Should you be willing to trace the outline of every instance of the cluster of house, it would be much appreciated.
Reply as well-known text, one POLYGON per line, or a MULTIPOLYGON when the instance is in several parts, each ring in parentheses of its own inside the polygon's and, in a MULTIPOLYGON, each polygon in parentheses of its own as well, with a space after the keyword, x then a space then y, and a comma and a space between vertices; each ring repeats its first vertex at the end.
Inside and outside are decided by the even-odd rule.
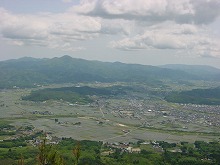
MULTIPOLYGON (((51 144, 55 145, 59 143, 62 139, 63 138, 59 138, 55 136, 51 136, 53 135, 49 132, 45 134, 46 144, 51 144)), ((27 140, 28 143, 35 147, 40 145, 42 143, 43 139, 41 138, 34 138, 31 140, 27 140)))
POLYGON ((208 105, 187 104, 181 104, 182 110, 183 111, 172 110, 172 112, 173 113, 169 114, 180 121, 188 123, 197 123, 202 124, 206 126, 220 126, 220 106, 208 105), (188 112, 190 113, 185 113, 188 112))
MULTIPOLYGON (((147 101, 150 103, 147 103, 142 100, 134 99, 129 99, 131 100, 126 100, 126 102, 122 104, 123 103, 114 103, 114 105, 110 106, 108 106, 108 111, 115 117, 132 119, 143 120, 150 116, 158 116, 169 117, 178 121, 186 124, 188 123, 192 123, 201 124, 205 126, 215 126, 219 127, 220 125, 220 106, 218 105, 208 105, 186 104, 177 104, 176 108, 173 107, 165 104, 157 103, 159 102, 147 101)), ((188 127, 183 127, 186 128, 188 127)))
POLYGON ((33 111, 32 114, 45 115, 53 115, 53 113, 49 111, 41 111, 43 112, 39 111, 33 111))
POLYGON ((131 153, 140 153, 141 151, 142 150, 138 147, 132 147, 132 145, 128 143, 118 142, 110 143, 106 142, 105 145, 109 150, 102 153, 104 155, 109 155, 113 153, 114 153, 115 150, 118 149, 120 150, 120 153, 126 152, 131 153))

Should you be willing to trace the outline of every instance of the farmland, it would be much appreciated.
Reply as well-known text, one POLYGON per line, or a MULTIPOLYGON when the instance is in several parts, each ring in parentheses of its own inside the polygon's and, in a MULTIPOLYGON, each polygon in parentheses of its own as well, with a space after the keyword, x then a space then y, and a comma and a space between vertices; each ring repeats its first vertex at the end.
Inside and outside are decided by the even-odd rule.
MULTIPOLYGON (((155 140, 162 140, 170 142, 175 142, 184 141, 193 142, 197 140, 208 141, 219 140, 220 135, 219 132, 220 107, 217 105, 201 105, 187 104, 169 103, 163 100, 161 96, 163 93, 158 94, 156 90, 161 91, 161 89, 150 88, 143 85, 138 84, 112 83, 92 83, 88 84, 80 84, 80 86, 86 86, 99 89, 104 88, 121 90, 122 93, 104 95, 92 94, 89 98, 94 102, 80 104, 76 102, 71 102, 61 99, 50 99, 42 101, 34 101, 22 100, 22 98, 30 95, 32 91, 36 91, 44 89, 57 89, 65 87, 79 86, 79 84, 70 84, 52 85, 45 87, 41 87, 30 89, 14 89, 2 90, 0 93, 1 116, 2 120, 9 122, 17 128, 25 126, 33 126, 34 130, 41 130, 52 133, 53 136, 62 137, 71 137, 80 140, 91 140, 107 142, 128 142, 142 140, 146 141, 155 140), (157 93, 156 95, 151 93, 157 93)), ((172 85, 173 89, 181 87, 172 85)), ((163 92, 169 91, 167 87, 163 92)))

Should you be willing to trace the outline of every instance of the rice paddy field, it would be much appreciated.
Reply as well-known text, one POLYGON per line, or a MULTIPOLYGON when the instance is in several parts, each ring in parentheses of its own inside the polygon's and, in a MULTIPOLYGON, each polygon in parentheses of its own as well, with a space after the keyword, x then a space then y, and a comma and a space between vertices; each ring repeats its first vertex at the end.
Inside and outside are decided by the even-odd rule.
MULTIPOLYGON (((172 114, 172 107, 177 107, 174 111, 178 111, 178 105, 167 103, 163 103, 163 111, 155 109, 155 104, 159 104, 157 102, 146 100, 141 100, 141 105, 147 104, 147 107, 152 107, 153 110, 139 107, 140 101, 135 99, 136 103, 131 99, 104 99, 102 98, 100 106, 88 105, 80 105, 74 104, 60 100, 50 100, 42 102, 25 101, 21 99, 24 96, 28 95, 32 89, 12 89, 10 90, 1 90, 0 95, 0 117, 2 121, 8 121, 17 128, 21 126, 33 126, 35 130, 42 130, 46 132, 50 132, 53 136, 62 137, 71 137, 75 139, 81 140, 85 139, 90 140, 109 142, 129 142, 141 140, 148 141, 153 141, 151 140, 174 142, 184 141, 193 142, 197 140, 210 141, 219 140, 220 136, 219 134, 220 130, 219 126, 209 126, 198 123, 202 121, 184 123, 183 121, 178 120, 172 115, 163 116, 161 113, 167 113, 172 114)), ((219 118, 219 114, 212 114, 218 116, 219 118)), ((186 114, 190 112, 191 111, 187 111, 186 114)))

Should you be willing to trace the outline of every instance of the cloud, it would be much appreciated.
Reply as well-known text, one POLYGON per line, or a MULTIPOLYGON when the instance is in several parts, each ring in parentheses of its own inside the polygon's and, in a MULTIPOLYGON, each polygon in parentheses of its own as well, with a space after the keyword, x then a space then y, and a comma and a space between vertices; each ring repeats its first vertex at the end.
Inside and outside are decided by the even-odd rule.
POLYGON ((67 3, 71 3, 73 1, 71 0, 62 0, 62 2, 67 3))
POLYGON ((30 45, 45 46, 51 48, 61 48, 63 51, 66 47, 66 50, 81 50, 81 48, 74 48, 75 42, 81 40, 87 40, 92 39, 98 36, 98 31, 99 32, 101 28, 101 24, 100 24, 98 19, 86 16, 77 15, 73 13, 61 13, 57 14, 47 13, 40 13, 33 15, 26 15, 24 14, 16 15, 4 9, 0 9, 0 23, 1 21, 0 29, 1 37, 9 43, 17 45, 30 45))
POLYGON ((200 24, 208 24, 214 22, 220 15, 220 1, 218 0, 191 0, 191 2, 194 8, 195 12, 194 19, 195 17, 195 23, 200 24))
POLYGON ((208 24, 214 21, 220 14, 220 0, 177 0, 179 1, 173 0, 138 0, 110 0, 112 1, 106 0, 82 0, 79 6, 74 7, 73 10, 79 13, 94 16, 111 19, 119 18, 118 19, 134 20, 154 23, 158 22, 167 21, 174 21, 178 23, 187 23, 204 24, 208 24))
POLYGON ((120 19, 108 20, 110 19, 103 19, 99 22, 101 23, 101 28, 100 32, 101 34, 118 35, 122 34, 123 35, 129 35, 132 31, 135 25, 134 26, 134 22, 126 20, 120 19))
POLYGON ((216 38, 209 36, 204 37, 206 36, 199 37, 199 36, 196 38, 194 38, 198 40, 197 41, 195 46, 193 50, 191 51, 194 53, 200 56, 201 57, 218 58, 220 58, 220 40, 216 38))
POLYGON ((82 50, 82 47, 78 48, 77 46, 75 49, 75 42, 80 41, 92 40, 93 39, 99 37, 100 34, 109 35, 114 35, 119 34, 126 35, 130 33, 131 29, 131 25, 130 21, 123 20, 119 19, 113 20, 101 19, 83 15, 79 15, 73 12, 55 13, 57 14, 49 13, 39 13, 34 15, 28 14, 24 14, 16 15, 2 8, 0 10, 0 23, 1 21, 0 29, 1 37, 6 40, 7 43, 20 46, 25 45, 29 45, 42 46, 52 48, 71 50, 82 50))
MULTIPOLYGON (((208 29, 209 24, 215 21, 220 15, 220 0, 130 0, 83 0, 71 7, 63 13, 46 13, 24 14, 15 14, 0 7, 0 38, 10 44, 21 46, 25 45, 34 46, 39 46, 69 51, 76 51, 85 49, 83 45, 83 41, 92 40, 98 38, 106 42, 110 41, 110 45, 112 48, 129 51, 146 50, 153 49, 164 50, 164 49, 189 52, 193 55, 204 57, 220 57, 220 39, 212 35, 211 29, 208 29)), ((63 0, 66 2, 71 0, 63 0)))
POLYGON ((111 47, 122 50, 131 51, 145 49, 156 49, 160 50, 165 49, 172 50, 181 51, 185 52, 190 51, 192 56, 209 57, 220 57, 220 40, 212 36, 208 35, 208 29, 199 27, 195 25, 183 24, 182 25, 169 22, 165 22, 167 23, 162 23, 158 25, 154 25, 147 28, 143 34, 139 34, 132 37, 127 37, 123 39, 116 41, 111 42, 111 47))
POLYGON ((114 41, 111 43, 114 48, 125 50, 129 50, 148 49, 182 49, 186 48, 186 44, 179 38, 180 36, 173 34, 165 34, 167 33, 162 34, 161 32, 151 31, 146 31, 144 34, 140 35, 136 35, 135 37, 131 38, 126 38, 118 41, 114 41))

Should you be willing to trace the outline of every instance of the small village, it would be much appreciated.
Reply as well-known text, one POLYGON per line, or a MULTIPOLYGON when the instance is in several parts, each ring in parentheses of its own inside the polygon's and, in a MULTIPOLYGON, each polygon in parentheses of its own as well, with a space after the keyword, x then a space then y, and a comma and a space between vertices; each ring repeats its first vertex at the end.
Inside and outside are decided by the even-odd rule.
POLYGON ((108 113, 111 113, 114 117, 123 118, 127 118, 133 120, 139 120, 144 124, 148 123, 148 126, 154 126, 149 122, 149 118, 155 118, 153 119, 161 118, 157 121, 162 125, 165 123, 179 123, 184 126, 182 128, 187 129, 187 125, 194 124, 198 124, 207 127, 213 126, 214 127, 219 127, 220 123, 220 106, 218 105, 207 105, 185 104, 177 104, 177 103, 171 106, 169 106, 165 104, 159 104, 152 101, 148 101, 148 103, 144 103, 144 101, 142 101, 134 99, 129 99, 131 100, 127 100, 127 105, 126 103, 122 104, 117 104, 111 107, 107 104, 108 113))

